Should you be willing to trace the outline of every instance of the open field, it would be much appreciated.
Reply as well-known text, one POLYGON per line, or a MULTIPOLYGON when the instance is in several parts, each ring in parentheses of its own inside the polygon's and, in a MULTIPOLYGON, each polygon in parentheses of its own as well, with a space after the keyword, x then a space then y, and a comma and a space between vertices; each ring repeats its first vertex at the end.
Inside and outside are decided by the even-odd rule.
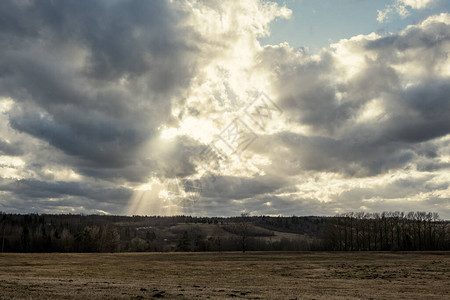
POLYGON ((102 254, 0 254, 0 299, 150 299, 155 298, 178 299, 195 299, 199 298, 222 299, 234 298, 257 299, 439 299, 450 299, 450 252, 413 252, 403 253, 377 252, 373 253, 367 252, 352 253, 332 252, 270 253, 254 252, 250 253, 137 253, 102 254))

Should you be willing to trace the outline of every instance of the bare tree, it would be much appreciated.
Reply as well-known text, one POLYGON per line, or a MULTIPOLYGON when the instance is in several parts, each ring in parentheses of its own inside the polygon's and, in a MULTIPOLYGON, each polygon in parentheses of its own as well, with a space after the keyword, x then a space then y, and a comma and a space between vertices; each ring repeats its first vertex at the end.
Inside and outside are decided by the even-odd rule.
POLYGON ((236 231, 240 237, 240 241, 241 247, 243 254, 248 249, 248 245, 249 231, 250 229, 249 216, 251 216, 247 213, 242 213, 239 221, 236 225, 236 231))

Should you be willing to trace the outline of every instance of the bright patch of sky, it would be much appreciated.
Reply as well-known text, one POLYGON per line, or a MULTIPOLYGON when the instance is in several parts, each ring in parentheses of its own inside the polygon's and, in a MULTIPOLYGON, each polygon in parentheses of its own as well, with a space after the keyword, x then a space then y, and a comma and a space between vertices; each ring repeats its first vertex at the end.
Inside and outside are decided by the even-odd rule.
POLYGON ((316 51, 340 40, 350 38, 356 35, 374 32, 381 35, 398 32, 409 25, 418 24, 429 16, 450 10, 450 1, 441 0, 429 1, 424 1, 401 0, 397 1, 379 0, 320 0, 279 0, 274 1, 292 10, 292 15, 290 19, 279 18, 271 24, 271 33, 269 37, 264 37, 259 39, 262 45, 283 43, 287 42, 293 47, 305 47, 312 51, 316 51), (417 2, 424 3, 425 7, 416 10, 410 6, 417 2))

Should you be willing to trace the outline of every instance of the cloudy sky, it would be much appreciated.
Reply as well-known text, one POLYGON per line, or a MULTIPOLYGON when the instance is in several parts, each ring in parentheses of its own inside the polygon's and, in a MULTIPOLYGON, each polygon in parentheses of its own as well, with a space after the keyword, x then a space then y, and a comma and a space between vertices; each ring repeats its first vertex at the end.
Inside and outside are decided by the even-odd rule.
POLYGON ((161 215, 181 214, 228 216, 247 212, 253 215, 329 215, 349 211, 416 210, 438 212, 442 218, 450 219, 450 6, 446 0, 365 0, 283 1, 245 0, 213 1, 191 0, 153 1, 125 0, 58 1, 2 0, 0 4, 0 211, 7 212, 126 214, 161 215))

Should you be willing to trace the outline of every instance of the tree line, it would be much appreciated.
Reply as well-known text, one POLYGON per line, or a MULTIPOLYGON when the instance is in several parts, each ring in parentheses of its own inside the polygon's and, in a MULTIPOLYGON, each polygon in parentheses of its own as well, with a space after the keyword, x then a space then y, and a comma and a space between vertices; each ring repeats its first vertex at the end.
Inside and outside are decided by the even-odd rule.
POLYGON ((0 212, 0 242, 1 252, 117 252, 166 251, 292 251, 325 250, 335 251, 426 250, 450 250, 450 228, 448 221, 441 220, 437 214, 421 212, 402 213, 398 212, 369 213, 351 212, 331 217, 289 217, 255 216, 243 215, 238 217, 146 216, 63 215, 33 214, 8 214, 0 212))
POLYGON ((352 212, 341 214, 329 220, 326 238, 329 250, 346 251, 403 251, 426 250, 450 250, 449 222, 440 220, 438 213, 422 212, 412 212, 406 213, 397 211, 395 212, 372 213, 356 212, 352 212))

